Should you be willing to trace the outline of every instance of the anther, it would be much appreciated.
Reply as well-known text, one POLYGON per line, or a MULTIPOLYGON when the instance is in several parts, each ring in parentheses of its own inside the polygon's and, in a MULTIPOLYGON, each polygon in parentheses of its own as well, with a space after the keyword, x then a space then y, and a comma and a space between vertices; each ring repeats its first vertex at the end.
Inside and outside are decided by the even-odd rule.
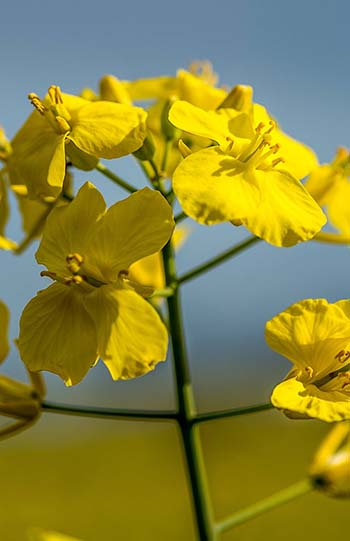
POLYGON ((29 93, 28 96, 28 98, 33 106, 37 109, 40 114, 44 114, 45 111, 47 111, 46 107, 45 107, 37 94, 33 93, 29 93))
POLYGON ((259 133, 257 134, 261 133, 262 130, 265 126, 266 125, 262 122, 260 122, 256 127, 255 129, 256 133, 259 133))
POLYGON ((335 357, 335 359, 339 361, 341 363, 343 363, 349 359, 350 355, 350 351, 344 350, 342 350, 338 352, 338 353, 335 357))
POLYGON ((75 275, 78 273, 83 263, 84 259, 79 253, 74 253, 72 254, 68 254, 66 258, 67 265, 70 272, 71 272, 75 275))
POLYGON ((63 104, 63 98, 62 100, 61 90, 59 86, 55 85, 51 85, 48 90, 48 94, 52 104, 63 104))
POLYGON ((270 120, 269 122, 270 128, 264 133, 268 134, 271 133, 274 128, 275 128, 276 124, 273 120, 270 120))
POLYGON ((280 157, 272 161, 272 166, 275 166, 279 164, 280 163, 285 163, 286 160, 284 158, 280 157))

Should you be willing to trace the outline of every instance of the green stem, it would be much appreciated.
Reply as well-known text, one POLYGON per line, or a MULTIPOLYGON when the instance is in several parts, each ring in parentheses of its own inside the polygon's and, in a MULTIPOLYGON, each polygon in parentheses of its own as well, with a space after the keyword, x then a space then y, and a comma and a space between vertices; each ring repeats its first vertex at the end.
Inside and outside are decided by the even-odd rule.
MULTIPOLYGON (((194 399, 185 346, 181 312, 179 292, 176 287, 173 296, 167 298, 170 330, 174 363, 179 413, 178 418, 188 470, 189 477, 199 537, 200 541, 212 541, 212 530, 213 518, 202 453, 197 427, 193 426, 191 421, 195 413, 194 399)), ((166 282, 167 286, 172 287, 176 284, 176 272, 174 251, 170 242, 163 248, 163 260, 166 282)))
POLYGON ((177 413, 175 412, 138 410, 134 410, 85 406, 73 405, 43 401, 41 405, 42 409, 46 412, 69 415, 88 417, 109 418, 144 421, 151 420, 151 421, 160 420, 166 421, 167 420, 177 420, 177 413))
POLYGON ((314 485, 310 479, 304 479, 258 502, 239 511, 216 525, 215 529, 217 533, 223 533, 264 513, 301 496, 310 492, 314 489, 314 485))
POLYGON ((229 418, 231 417, 244 415, 274 409, 274 406, 270 403, 261 404, 244 407, 239 407, 220 411, 198 414, 192 419, 192 423, 196 424, 217 419, 229 418))
POLYGON ((33 226, 31 230, 27 235, 15 249, 14 252, 17 256, 18 255, 22 254, 27 247, 31 244, 40 233, 46 221, 46 220, 54 206, 51 202, 39 217, 37 221, 33 226))
POLYGON ((190 271, 184 274, 178 278, 178 283, 180 284, 188 281, 208 271, 227 260, 238 254, 256 243, 261 240, 260 238, 253 236, 237 244, 223 253, 196 267, 190 271))
POLYGON ((180 213, 174 216, 174 219, 176 223, 178 223, 182 221, 188 217, 186 213, 184 212, 180 212, 180 213))
POLYGON ((138 188, 137 188, 125 181, 117 175, 111 171, 100 162, 95 167, 98 171, 118 185, 127 191, 131 193, 137 192, 138 188))

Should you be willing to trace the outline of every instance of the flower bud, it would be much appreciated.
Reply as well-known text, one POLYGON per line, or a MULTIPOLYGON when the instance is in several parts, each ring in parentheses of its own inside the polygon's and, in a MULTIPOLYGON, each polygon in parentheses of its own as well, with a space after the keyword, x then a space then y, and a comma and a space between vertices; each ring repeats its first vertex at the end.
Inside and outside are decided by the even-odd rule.
POLYGON ((236 85, 228 94, 225 99, 220 105, 217 109, 226 108, 232 108, 237 110, 241 112, 249 112, 253 102, 252 100, 253 96, 253 87, 246 85, 236 85))
POLYGON ((316 454, 310 468, 310 475, 316 488, 324 492, 333 497, 346 498, 350 498, 350 425, 347 421, 336 424, 327 436, 316 454))
POLYGON ((99 84, 100 88, 100 99, 125 104, 131 105, 132 103, 128 92, 124 84, 117 78, 111 75, 106 75, 102 77, 99 84))
POLYGON ((133 155, 138 159, 142 161, 145 161, 152 160, 155 152, 155 147, 153 139, 150 132, 149 132, 144 140, 143 145, 137 150, 133 152, 133 155))

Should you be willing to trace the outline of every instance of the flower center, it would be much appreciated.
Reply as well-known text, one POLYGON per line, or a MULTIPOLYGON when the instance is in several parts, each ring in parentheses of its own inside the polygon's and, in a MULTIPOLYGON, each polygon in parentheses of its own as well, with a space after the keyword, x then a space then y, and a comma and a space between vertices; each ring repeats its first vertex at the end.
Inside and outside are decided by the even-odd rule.
POLYGON ((44 103, 35 93, 28 94, 28 99, 38 112, 45 117, 55 131, 60 134, 64 134, 71 131, 71 127, 69 123, 71 116, 64 105, 61 91, 59 86, 53 85, 48 90, 48 97, 51 104, 47 107, 44 103))
POLYGON ((48 277, 58 282, 68 286, 75 285, 82 286, 82 288, 86 290, 90 289, 89 285, 96 288, 107 284, 100 281, 95 278, 84 273, 82 268, 84 261, 84 257, 78 253, 73 253, 66 256, 67 269, 68 271, 67 275, 63 276, 58 275, 56 272, 48 271, 42 271, 39 275, 48 277))
POLYGON ((322 378, 314 381, 312 381, 313 377, 313 369, 310 367, 306 367, 303 374, 301 375, 300 380, 304 380, 305 383, 311 383, 317 387, 320 390, 324 392, 332 392, 336 391, 345 393, 350 395, 350 351, 343 349, 336 354, 334 358, 339 364, 340 366, 322 378))
POLYGON ((271 156, 275 155, 280 149, 280 145, 277 143, 273 144, 271 133, 275 127, 275 122, 271 119, 267 127, 263 122, 259 123, 255 129, 255 134, 249 143, 245 145, 235 154, 235 139, 231 137, 227 137, 228 143, 225 153, 233 155, 241 162, 247 166, 257 168, 264 170, 274 167, 280 163, 285 161, 283 157, 279 157, 271 160, 271 156))

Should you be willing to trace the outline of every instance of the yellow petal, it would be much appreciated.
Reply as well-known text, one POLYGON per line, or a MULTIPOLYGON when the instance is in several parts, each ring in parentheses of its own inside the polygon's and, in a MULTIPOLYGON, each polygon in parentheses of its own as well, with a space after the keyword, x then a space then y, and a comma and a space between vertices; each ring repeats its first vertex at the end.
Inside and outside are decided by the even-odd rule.
POLYGON ((57 197, 61 189, 65 174, 66 163, 65 156, 65 139, 66 135, 56 133, 47 120, 38 111, 34 111, 16 135, 12 142, 12 147, 13 151, 8 160, 8 168, 10 179, 12 184, 25 184, 28 189, 29 197, 35 198, 46 197, 57 197))
POLYGON ((215 87, 204 80, 200 77, 185 70, 179 70, 177 73, 177 94, 179 98, 200 107, 208 110, 212 109, 213 110, 217 108, 223 101, 228 93, 224 89, 215 87))
POLYGON ((8 334, 9 320, 9 311, 6 305, 0 300, 0 363, 4 361, 8 354, 9 350, 8 334))
POLYGON ((166 328, 157 313, 147 301, 131 290, 119 289, 113 286, 102 286, 84 298, 85 305, 89 313, 94 320, 97 329, 99 354, 110 372, 113 379, 128 379, 140 376, 154 369, 157 363, 166 359, 168 338, 166 328))
POLYGON ((88 154, 101 158, 105 158, 110 159, 120 157, 133 152, 142 146, 144 140, 146 135, 146 127, 145 123, 147 114, 142 108, 122 104, 104 101, 98 101, 96 102, 89 102, 84 106, 75 111, 71 119, 72 131, 68 137, 80 149, 88 154))
POLYGON ((169 114, 169 118, 170 122, 180 129, 198 136, 204 137, 215 141, 221 145, 227 145, 227 137, 230 133, 228 125, 229 120, 225 114, 213 111, 206 111, 185 101, 176 101, 171 108, 169 114))
POLYGON ((95 233, 88 245, 88 260, 95 266, 101 268, 106 281, 116 281, 120 270, 127 270, 132 263, 161 249, 169 239, 174 228, 174 224, 171 207, 160 193, 147 187, 112 205, 97 225, 95 233))
POLYGON ((4 234, 9 215, 9 208, 8 199, 7 188, 5 180, 1 171, 0 172, 0 235, 4 234))
POLYGON ((66 385, 73 385, 79 383, 86 374, 90 367, 95 364, 97 357, 97 337, 94 323, 82 304, 82 296, 74 288, 56 283, 39 292, 25 307, 20 320, 20 330, 18 345, 21 357, 29 370, 34 372, 44 370, 57 374, 65 381, 66 385))
MULTIPOLYGON (((274 142, 278 143, 281 147, 280 154, 285 160, 285 167, 291 175, 298 179, 301 179, 311 172, 319 164, 316 156, 312 149, 284 133, 277 125, 273 131, 273 136, 274 142)), ((253 108, 254 124, 256 125, 262 122, 267 124, 272 118, 264 107, 259 104, 254 104, 253 108)))
POLYGON ((251 214, 259 204, 260 198, 259 190, 253 183, 251 178, 247 178, 245 170, 241 168, 235 159, 224 154, 219 148, 215 147, 199 151, 189 156, 179 165, 174 174, 173 181, 173 188, 185 213, 192 218, 200 223, 211 225, 226 221, 239 220, 251 214))
POLYGON ((344 235, 348 235, 350 232, 350 182, 344 178, 342 182, 338 182, 336 186, 334 187, 333 192, 328 204, 328 213, 330 222, 344 235))
POLYGON ((321 165, 311 172, 306 182, 305 183, 305 187, 309 192, 313 198, 317 201, 320 206, 323 206, 327 204, 329 200, 329 195, 331 195, 337 176, 334 172, 334 169, 329 165, 321 165))
POLYGON ((176 93, 177 83, 176 77, 164 76, 154 78, 140 79, 133 81, 123 81, 123 84, 133 100, 145 100, 157 98, 166 98, 176 93))
POLYGON ((77 538, 69 536, 55 531, 41 529, 33 528, 29 533, 29 541, 82 541, 77 538))
POLYGON ((304 188, 302 184, 286 172, 272 169, 264 171, 257 169, 254 174, 259 186, 261 197, 260 203, 255 212, 241 221, 255 235, 276 246, 293 246, 299 242, 309 240, 318 232, 326 222, 326 218, 321 209, 304 188))
POLYGON ((48 218, 44 228, 43 237, 36 255, 37 262, 45 265, 51 271, 61 274, 67 274, 66 262, 66 258, 69 254, 78 253, 83 256, 85 255, 97 222, 105 212, 105 203, 101 194, 91 183, 87 182, 83 186, 79 191, 73 202, 66 206, 53 209, 48 218))
POLYGON ((305 386, 294 378, 290 378, 277 385, 273 391, 271 398, 272 404, 276 407, 284 410, 287 415, 295 418, 297 414, 298 418, 306 417, 315 418, 327 422, 335 422, 350 419, 350 402, 348 397, 340 393, 328 392, 323 392, 314 385, 309 385, 305 386))
POLYGON ((330 304, 324 299, 307 299, 294 304, 267 322, 265 332, 265 338, 271 348, 286 357, 301 369, 311 367, 313 373, 312 380, 318 380, 343 366, 338 355, 342 350, 349 350, 350 340, 350 319, 343 309, 350 310, 347 305, 330 304))

